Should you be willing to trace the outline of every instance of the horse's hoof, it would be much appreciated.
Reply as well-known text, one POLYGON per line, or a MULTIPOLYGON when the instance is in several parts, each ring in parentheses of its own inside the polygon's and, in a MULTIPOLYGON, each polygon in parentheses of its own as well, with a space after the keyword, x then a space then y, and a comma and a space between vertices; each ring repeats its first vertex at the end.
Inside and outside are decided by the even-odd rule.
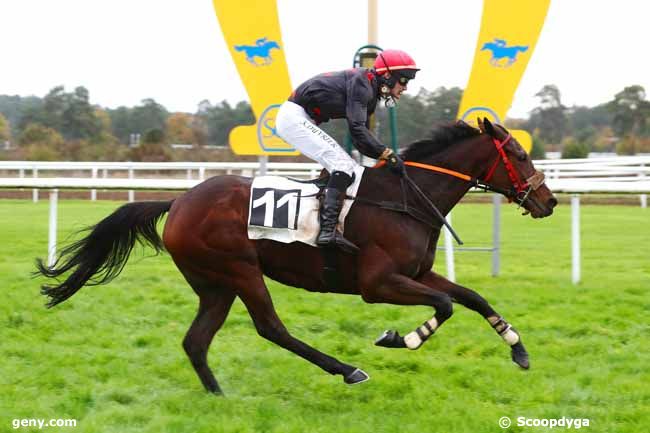
POLYGON ((207 389, 208 392, 216 396, 223 397, 225 396, 222 390, 217 386, 218 387, 214 388, 207 389))
POLYGON ((514 362, 523 369, 529 369, 530 366, 529 361, 529 357, 527 352, 521 341, 511 346, 511 355, 513 362, 514 362))
POLYGON ((390 330, 386 330, 382 335, 375 340, 374 344, 377 346, 391 348, 405 348, 406 346, 404 338, 399 335, 397 331, 390 330))
POLYGON ((362 370, 357 368, 354 371, 344 378, 344 382, 351 385, 361 383, 366 381, 369 380, 369 375, 362 370))

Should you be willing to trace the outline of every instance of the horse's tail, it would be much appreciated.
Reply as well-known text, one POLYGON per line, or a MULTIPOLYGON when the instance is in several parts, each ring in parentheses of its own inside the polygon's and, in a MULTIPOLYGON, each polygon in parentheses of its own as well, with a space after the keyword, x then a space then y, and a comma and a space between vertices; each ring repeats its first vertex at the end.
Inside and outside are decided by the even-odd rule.
POLYGON ((71 270, 74 270, 64 281, 56 285, 43 285, 40 293, 50 297, 46 307, 50 308, 69 298, 85 285, 106 284, 119 275, 126 263, 136 241, 142 244, 150 244, 158 254, 164 247, 162 241, 156 230, 157 223, 164 213, 169 211, 173 201, 155 201, 130 203, 122 206, 110 215, 94 226, 89 227, 81 231, 89 231, 88 235, 62 249, 55 263, 51 266, 46 266, 42 259, 37 259, 37 274, 52 278, 56 278, 71 270))

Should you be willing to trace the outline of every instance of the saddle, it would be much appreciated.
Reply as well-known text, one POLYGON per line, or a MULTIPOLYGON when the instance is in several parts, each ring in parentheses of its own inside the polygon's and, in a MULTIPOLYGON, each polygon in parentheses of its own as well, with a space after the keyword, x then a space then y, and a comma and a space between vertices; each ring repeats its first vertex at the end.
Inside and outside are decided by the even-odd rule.
MULTIPOLYGON (((251 188, 251 198, 249 203, 248 234, 249 239, 269 239, 284 243, 299 242, 305 243, 316 247, 316 239, 320 230, 319 218, 320 198, 329 181, 329 174, 324 169, 318 178, 306 180, 302 180, 276 176, 262 176, 254 178, 251 188)), ((323 280, 328 287, 333 289, 340 286, 340 280, 337 265, 338 250, 326 248, 320 248, 324 263, 323 280)), ((353 175, 353 182, 347 191, 348 195, 355 196, 363 174, 364 168, 359 166, 353 175)), ((353 203, 350 199, 344 205, 339 218, 339 224, 341 228, 353 203)))
MULTIPOLYGON (((315 246, 320 227, 318 218, 319 212, 319 198, 329 179, 329 175, 324 171, 317 179, 301 180, 278 176, 259 176, 254 178, 251 187, 251 195, 248 212, 248 239, 269 239, 284 243, 301 242, 315 246)), ((355 171, 354 180, 347 191, 348 195, 355 196, 363 175, 364 167, 358 167, 355 171)), ((346 217, 352 206, 352 201, 348 200, 344 205, 339 218, 339 227, 344 227, 346 217)))
MULTIPOLYGON (((322 169, 322 170, 317 178, 305 180, 300 179, 290 178, 291 180, 299 183, 308 184, 312 184, 318 187, 319 193, 319 197, 322 193, 322 190, 327 187, 330 178, 330 174, 326 169, 322 169)), ((356 177, 356 171, 352 175, 352 184, 354 184, 356 177)))

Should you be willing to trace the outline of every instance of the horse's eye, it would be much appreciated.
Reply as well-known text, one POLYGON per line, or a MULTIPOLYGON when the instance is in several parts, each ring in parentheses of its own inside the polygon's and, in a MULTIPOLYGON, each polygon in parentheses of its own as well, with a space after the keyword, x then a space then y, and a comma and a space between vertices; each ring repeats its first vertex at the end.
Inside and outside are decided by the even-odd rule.
POLYGON ((524 153, 520 153, 517 158, 518 158, 519 161, 526 161, 528 156, 527 153, 523 152, 524 153))

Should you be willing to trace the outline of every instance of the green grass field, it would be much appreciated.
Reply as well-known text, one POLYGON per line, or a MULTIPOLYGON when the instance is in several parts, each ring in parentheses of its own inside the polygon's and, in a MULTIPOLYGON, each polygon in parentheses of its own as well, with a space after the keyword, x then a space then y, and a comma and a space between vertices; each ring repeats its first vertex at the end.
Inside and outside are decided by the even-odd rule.
MULTIPOLYGON (((0 432, 11 431, 13 418, 76 418, 78 427, 42 429, 51 432, 279 432, 457 432, 550 431, 544 427, 516 427, 516 418, 589 418, 588 432, 647 432, 650 427, 650 351, 648 318, 650 311, 650 211, 636 207, 582 206, 582 284, 571 285, 570 207, 561 206, 549 220, 522 218, 513 206, 503 206, 502 276, 492 279, 489 253, 457 252, 457 281, 478 291, 520 331, 531 357, 531 371, 522 371, 510 362, 509 349, 479 315, 456 305, 454 316, 418 352, 374 347, 373 340, 387 327, 408 333, 431 316, 430 308, 364 304, 360 298, 307 292, 268 282, 278 311, 291 333, 321 350, 369 372, 371 381, 352 387, 258 336, 242 303, 237 300, 226 323, 211 346, 210 363, 227 397, 219 398, 205 393, 181 347, 181 341, 195 313, 198 301, 167 255, 145 258, 151 251, 134 254, 122 275, 107 286, 87 287, 59 307, 47 311, 39 291, 40 280, 30 279, 34 257, 46 255, 48 203, 1 200, 0 205, 0 281, 2 293, 0 311, 0 432), (504 415, 513 419, 513 426, 503 431, 496 422, 504 415)), ((466 204, 453 211, 454 226, 468 246, 487 245, 491 237, 491 205, 466 204)), ((74 230, 97 222, 121 203, 111 202, 64 201, 59 204, 59 236, 62 240, 74 230)), ((441 252, 435 265, 444 272, 444 256, 441 252)))

